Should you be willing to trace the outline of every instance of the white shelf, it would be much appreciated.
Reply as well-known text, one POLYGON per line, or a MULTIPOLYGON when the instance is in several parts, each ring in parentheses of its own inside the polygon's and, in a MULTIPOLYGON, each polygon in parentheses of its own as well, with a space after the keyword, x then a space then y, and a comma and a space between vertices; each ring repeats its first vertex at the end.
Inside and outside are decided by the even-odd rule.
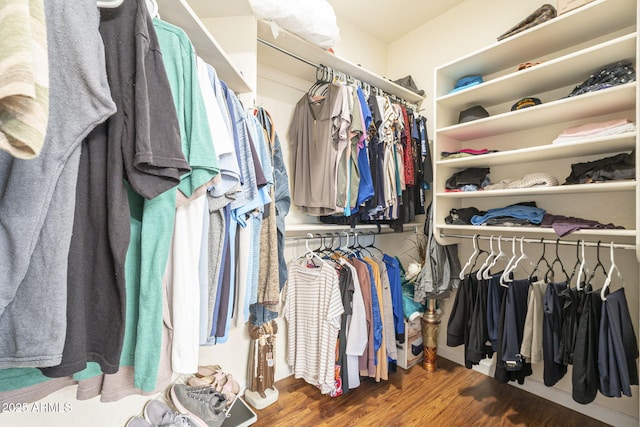
POLYGON ((189 4, 200 18, 209 18, 228 17, 253 15, 253 11, 248 0, 235 0, 231 1, 227 0, 188 0, 189 4))
MULTIPOLYGON (((551 144, 561 129, 586 123, 624 118, 640 123, 638 82, 634 82, 567 98, 572 89, 586 80, 590 74, 618 61, 629 61, 637 68, 638 42, 638 0, 596 0, 569 12, 437 68, 435 72, 435 113, 434 156, 440 157, 441 151, 453 151, 465 148, 488 148, 502 150, 491 154, 453 159, 441 159, 434 162, 434 180, 436 187, 433 204, 436 237, 441 244, 456 243, 454 238, 443 237, 443 234, 498 234, 539 236, 556 235, 552 229, 536 227, 474 226, 443 224, 445 217, 453 210, 472 203, 483 208, 501 201, 533 200, 546 207, 548 211, 627 226, 627 230, 613 229, 582 230, 571 234, 570 239, 593 237, 640 245, 638 203, 640 197, 639 174, 637 170, 633 180, 578 185, 454 193, 443 192, 445 181, 454 172, 471 167, 506 166, 513 173, 519 170, 544 170, 548 166, 541 163, 557 160, 574 163, 579 159, 590 160, 589 156, 609 156, 638 148, 639 131, 566 143, 551 144), (460 124, 456 123, 460 112, 474 105, 481 105, 490 113, 489 117, 460 124), (449 93, 458 79, 468 75, 482 75, 486 82, 458 92, 449 93), (543 104, 511 112, 511 104, 524 97, 539 97, 543 104), (517 71, 518 63, 536 61, 542 63, 523 70, 517 71), (596 209, 588 214, 594 200, 596 209)), ((640 246, 635 252, 640 261, 640 246)), ((640 159, 640 153, 636 152, 636 164, 640 159)))
POLYGON ((627 191, 631 192, 636 190, 636 182, 632 180, 622 181, 571 185, 564 185, 544 187, 538 187, 518 189, 510 189, 492 190, 468 192, 442 192, 436 193, 436 197, 457 199, 462 198, 480 198, 493 197, 516 196, 526 197, 532 195, 548 195, 571 194, 585 193, 612 192, 623 192, 627 191))
MULTIPOLYGON (((442 224, 437 224, 438 233, 445 234, 451 233, 476 234, 496 234, 509 235, 527 235, 536 234, 557 235, 552 228, 530 227, 489 226, 459 225, 442 224)), ((616 238, 634 238, 636 235, 636 230, 630 229, 584 229, 573 232, 569 235, 581 238, 585 238, 585 236, 607 237, 616 238)))
MULTIPOLYGON (((550 144, 520 149, 502 151, 484 155, 446 160, 439 160, 434 163, 438 166, 462 169, 472 167, 487 167, 510 164, 531 163, 529 162, 602 154, 626 151, 632 150, 635 146, 637 132, 618 135, 587 139, 580 141, 556 144, 550 144)), ((437 157, 441 153, 435 153, 437 157)))
POLYGON ((471 140, 503 134, 537 127, 545 125, 587 118, 630 109, 635 106, 637 83, 633 82, 568 98, 564 98, 554 101, 515 111, 510 111, 485 118, 454 125, 436 130, 437 136, 445 136, 460 140, 471 140))
POLYGON ((189 37, 198 55, 207 63, 214 67, 219 77, 228 85, 230 89, 237 93, 246 93, 254 90, 243 75, 242 71, 238 70, 227 54, 209 32, 192 8, 187 0, 157 0, 160 16, 163 20, 183 29, 189 37))
POLYGON ((636 26, 636 14, 631 12, 636 10, 636 0, 597 0, 491 45, 486 48, 438 68, 438 73, 449 78, 454 81, 466 75, 474 74, 487 75, 535 58, 543 56, 550 52, 556 52, 626 27, 636 26))
POLYGON ((570 85, 574 86, 584 81, 589 75, 608 64, 624 60, 632 61, 635 57, 635 46, 637 34, 635 32, 553 60, 547 61, 527 69, 514 72, 462 91, 442 96, 437 101, 441 106, 445 107, 468 104, 488 106, 519 99, 528 96, 535 96, 548 90, 570 85))
MULTIPOLYGON (((258 19, 258 38, 286 51, 315 64, 322 64, 344 73, 389 93, 412 103, 419 104, 423 101, 423 97, 387 79, 369 71, 333 53, 327 51, 281 28, 278 37, 274 36, 269 23, 258 19)), ((276 61, 273 65, 285 71, 291 71, 287 65, 288 61, 276 61)), ((283 56, 282 52, 277 52, 283 56)))

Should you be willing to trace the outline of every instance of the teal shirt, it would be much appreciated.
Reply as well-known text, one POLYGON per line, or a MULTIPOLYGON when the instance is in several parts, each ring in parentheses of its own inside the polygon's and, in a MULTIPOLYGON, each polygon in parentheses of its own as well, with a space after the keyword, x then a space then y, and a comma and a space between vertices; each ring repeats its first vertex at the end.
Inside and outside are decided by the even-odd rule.
POLYGON ((170 84, 179 121, 183 152, 191 168, 190 172, 182 176, 178 188, 185 196, 190 197, 193 191, 209 181, 219 173, 218 159, 215 151, 197 74, 195 51, 189 39, 182 29, 158 19, 154 19, 154 26, 162 52, 166 71, 170 84))

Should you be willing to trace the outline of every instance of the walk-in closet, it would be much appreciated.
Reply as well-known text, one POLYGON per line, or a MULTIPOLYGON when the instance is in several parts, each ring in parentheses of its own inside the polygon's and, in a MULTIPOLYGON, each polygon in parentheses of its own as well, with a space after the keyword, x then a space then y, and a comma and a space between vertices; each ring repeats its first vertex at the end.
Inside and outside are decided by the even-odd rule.
POLYGON ((639 422, 640 223, 637 160, 640 91, 636 80, 640 10, 638 0, 420 0, 99 0, 0 0, 0 257, 0 426, 213 427, 327 425, 637 426, 639 422))

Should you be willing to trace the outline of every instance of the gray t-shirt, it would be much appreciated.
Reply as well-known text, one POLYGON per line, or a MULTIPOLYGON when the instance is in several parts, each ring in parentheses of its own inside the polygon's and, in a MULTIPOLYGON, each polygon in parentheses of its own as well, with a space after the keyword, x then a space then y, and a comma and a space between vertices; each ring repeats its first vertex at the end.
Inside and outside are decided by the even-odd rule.
POLYGON ((98 29, 98 13, 94 0, 76 1, 73 7, 67 7, 65 0, 52 0, 44 2, 47 27, 50 91, 50 113, 44 147, 39 157, 31 160, 20 160, 0 151, 0 216, 2 224, 0 228, 0 251, 2 258, 0 265, 0 368, 53 366, 60 363, 65 339, 66 318, 67 258, 72 229, 80 143, 93 128, 114 113, 115 107, 110 95, 104 64, 104 48, 98 29))
POLYGON ((348 106, 348 93, 345 86, 330 83, 325 98, 314 102, 306 93, 297 103, 293 115, 289 133, 292 163, 291 167, 293 203, 304 212, 313 215, 326 215, 336 212, 337 164, 338 154, 347 145, 350 120, 350 112, 348 106))

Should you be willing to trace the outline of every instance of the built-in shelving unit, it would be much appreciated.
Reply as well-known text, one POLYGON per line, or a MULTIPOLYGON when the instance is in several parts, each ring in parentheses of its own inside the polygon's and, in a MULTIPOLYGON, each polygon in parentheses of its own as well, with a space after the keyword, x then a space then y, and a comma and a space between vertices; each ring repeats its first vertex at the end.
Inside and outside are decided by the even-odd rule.
POLYGON ((506 206, 517 202, 532 201, 551 214, 572 216, 620 225, 625 229, 582 230, 571 234, 568 239, 597 238, 638 245, 640 223, 637 204, 640 197, 637 170, 635 179, 600 183, 467 192, 445 192, 445 183, 452 174, 471 167, 489 167, 493 183, 507 177, 519 178, 530 172, 553 173, 562 183, 572 164, 610 156, 635 149, 638 163, 638 132, 552 144, 558 134, 567 127, 615 119, 627 119, 638 123, 638 84, 634 82, 573 97, 566 97, 575 86, 606 65, 620 61, 631 61, 637 69, 638 44, 637 23, 637 2, 633 0, 596 0, 574 10, 438 68, 435 73, 434 194, 433 205, 436 237, 442 243, 456 243, 455 239, 443 236, 459 234, 500 234, 509 236, 522 235, 543 237, 556 233, 551 229, 531 227, 452 225, 444 222, 451 210, 474 206, 482 210, 506 206), (440 151, 453 152, 464 148, 500 150, 489 154, 453 159, 440 159, 440 151), (474 105, 482 105, 491 115, 485 118, 458 124, 459 113, 474 105), (457 80, 467 75, 483 75, 485 82, 450 94, 457 80), (540 98, 543 104, 515 111, 509 107, 518 99, 531 96, 540 98), (524 70, 516 69, 521 62, 541 62, 524 70), (596 199, 598 208, 588 209, 596 199))

